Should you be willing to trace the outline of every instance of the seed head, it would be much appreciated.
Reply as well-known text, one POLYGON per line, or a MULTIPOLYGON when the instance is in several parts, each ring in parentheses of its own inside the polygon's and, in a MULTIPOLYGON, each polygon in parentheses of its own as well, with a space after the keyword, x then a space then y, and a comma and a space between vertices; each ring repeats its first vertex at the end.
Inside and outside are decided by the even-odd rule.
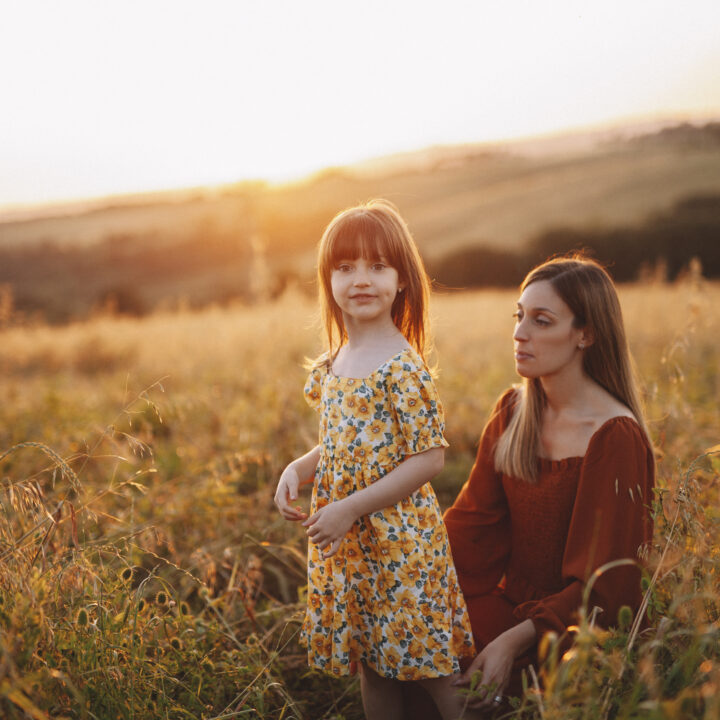
POLYGON ((632 622, 633 617, 631 608, 627 605, 624 605, 619 608, 618 613, 618 626, 622 631, 626 631, 630 626, 632 622))

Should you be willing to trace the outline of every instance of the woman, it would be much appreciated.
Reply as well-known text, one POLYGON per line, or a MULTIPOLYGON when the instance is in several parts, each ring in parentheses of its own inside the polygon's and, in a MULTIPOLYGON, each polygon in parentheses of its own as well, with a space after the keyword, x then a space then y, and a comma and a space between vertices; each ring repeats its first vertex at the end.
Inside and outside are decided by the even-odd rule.
MULTIPOLYGON (((472 473, 445 517, 459 580, 464 593, 479 654, 457 682, 466 686, 475 671, 482 670, 482 684, 497 688, 474 705, 486 708, 501 705, 505 696, 521 694, 520 669, 532 662, 537 667, 536 647, 543 634, 552 630, 569 645, 568 627, 576 622, 586 582, 594 570, 615 559, 637 559, 640 548, 651 540, 654 460, 634 382, 617 293, 607 273, 592 260, 576 257, 550 260, 531 271, 522 283, 514 334, 516 371, 523 379, 522 386, 502 394, 483 432, 472 473)), ((605 626, 616 624, 618 609, 625 604, 637 610, 641 600, 640 568, 632 564, 604 571, 593 584, 587 608, 600 607, 597 622, 605 626)))

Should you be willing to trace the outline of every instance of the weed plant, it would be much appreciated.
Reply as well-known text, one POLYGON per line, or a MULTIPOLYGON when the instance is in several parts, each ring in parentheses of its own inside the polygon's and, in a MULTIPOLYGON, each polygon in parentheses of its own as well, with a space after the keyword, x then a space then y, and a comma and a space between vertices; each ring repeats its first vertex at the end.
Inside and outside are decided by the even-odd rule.
MULTIPOLYGON (((283 465, 316 442, 317 420, 302 399, 303 359, 321 350, 312 304, 298 295, 268 305, 161 314, 138 320, 101 318, 64 328, 8 328, 0 346, 0 571, 0 718, 298 718, 362 718, 357 678, 334 679, 309 670, 299 639, 305 581, 305 542, 303 530, 282 520, 271 502, 275 484, 283 465)), ((557 638, 545 637, 540 650, 545 662, 527 677, 527 691, 504 716, 518 719, 720 718, 720 514, 717 503, 720 472, 719 436, 720 289, 719 285, 627 286, 620 293, 632 346, 644 384, 651 430, 658 450, 658 489, 655 505, 655 542, 647 556, 646 607, 636 616, 623 609, 613 630, 600 630, 592 607, 582 609, 573 648, 561 656, 557 638)), ((469 473, 478 434, 496 397, 514 378, 510 340, 515 294, 497 291, 440 295, 434 300, 438 384, 445 407, 450 448, 444 472, 434 482, 443 506, 450 503, 469 473)))

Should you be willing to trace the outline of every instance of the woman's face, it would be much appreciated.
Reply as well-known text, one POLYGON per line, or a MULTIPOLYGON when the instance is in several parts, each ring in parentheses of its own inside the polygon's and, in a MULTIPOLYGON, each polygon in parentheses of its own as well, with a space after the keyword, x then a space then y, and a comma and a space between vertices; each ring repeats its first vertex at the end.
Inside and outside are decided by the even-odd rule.
POLYGON ((535 281, 525 288, 517 303, 516 324, 513 336, 515 349, 516 370, 520 376, 530 378, 552 376, 577 363, 582 363, 582 353, 579 346, 587 342, 584 329, 572 326, 574 318, 570 309, 554 290, 550 281, 535 281))

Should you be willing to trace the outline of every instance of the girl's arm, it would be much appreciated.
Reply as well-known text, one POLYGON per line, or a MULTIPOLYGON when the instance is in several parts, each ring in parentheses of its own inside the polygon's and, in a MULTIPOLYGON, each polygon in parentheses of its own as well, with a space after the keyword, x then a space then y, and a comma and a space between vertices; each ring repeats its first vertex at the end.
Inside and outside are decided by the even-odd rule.
POLYGON ((293 507, 288 503, 297 499, 299 486, 313 482, 314 473, 320 458, 320 446, 318 445, 301 457, 291 462, 284 470, 279 480, 274 499, 276 505, 285 519, 295 521, 307 519, 307 514, 303 512, 299 506, 293 507))
POLYGON ((322 557, 328 558, 336 552, 343 538, 357 519, 397 503, 410 495, 440 472, 444 464, 444 448, 437 447, 407 457, 389 473, 369 486, 342 499, 325 506, 303 522, 304 526, 308 527, 308 535, 313 543, 317 544, 322 551, 329 547, 322 557))

